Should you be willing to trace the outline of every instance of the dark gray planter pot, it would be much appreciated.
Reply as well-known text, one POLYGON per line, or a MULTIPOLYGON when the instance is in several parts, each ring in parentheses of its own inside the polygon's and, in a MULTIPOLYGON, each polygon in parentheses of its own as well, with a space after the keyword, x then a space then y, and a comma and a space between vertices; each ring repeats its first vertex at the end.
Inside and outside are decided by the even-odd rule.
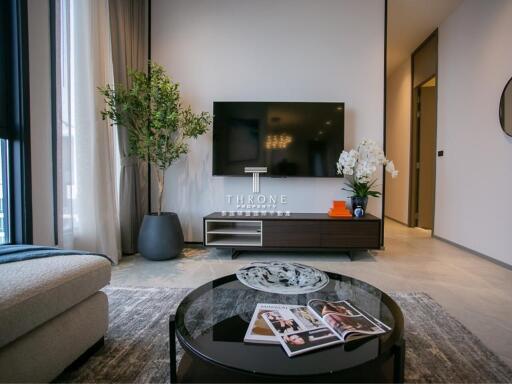
POLYGON ((145 215, 142 225, 139 232, 138 241, 138 249, 140 254, 145 258, 151 260, 166 260, 178 257, 184 246, 184 239, 181 225, 177 213, 162 212, 160 216, 156 214, 145 215))

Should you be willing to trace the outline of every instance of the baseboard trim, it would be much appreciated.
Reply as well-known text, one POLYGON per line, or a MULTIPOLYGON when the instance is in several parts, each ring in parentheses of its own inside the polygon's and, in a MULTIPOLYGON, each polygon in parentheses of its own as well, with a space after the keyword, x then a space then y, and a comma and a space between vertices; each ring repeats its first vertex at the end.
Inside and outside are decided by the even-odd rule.
POLYGON ((509 270, 512 270, 512 265, 506 263, 502 261, 469 248, 435 234, 433 234, 433 238, 440 240, 451 245, 468 252, 474 255, 487 260, 495 264, 505 268, 509 270))

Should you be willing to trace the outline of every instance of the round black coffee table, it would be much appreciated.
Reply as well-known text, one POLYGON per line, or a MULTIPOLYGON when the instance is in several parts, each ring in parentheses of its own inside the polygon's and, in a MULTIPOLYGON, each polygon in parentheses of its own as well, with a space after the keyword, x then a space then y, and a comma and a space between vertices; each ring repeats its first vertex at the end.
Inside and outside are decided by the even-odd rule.
POLYGON ((272 294, 251 289, 240 283, 234 274, 214 280, 192 291, 182 300, 170 322, 171 381, 194 382, 402 382, 405 353, 403 334, 403 315, 397 304, 387 295, 375 287, 354 278, 328 272, 331 281, 326 287, 314 293, 295 295, 272 294), (280 345, 249 344, 242 341, 257 303, 279 303, 305 305, 312 298, 328 300, 349 300, 358 307, 390 326, 392 330, 379 336, 357 340, 290 358, 280 345), (176 367, 176 352, 174 332, 185 353, 178 367, 176 367))

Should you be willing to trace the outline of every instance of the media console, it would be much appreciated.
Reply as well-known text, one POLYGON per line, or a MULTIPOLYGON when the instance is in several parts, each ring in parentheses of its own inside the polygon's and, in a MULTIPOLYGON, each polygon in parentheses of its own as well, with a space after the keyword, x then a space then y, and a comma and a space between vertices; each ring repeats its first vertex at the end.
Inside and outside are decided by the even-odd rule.
POLYGON ((369 214, 361 218, 333 218, 326 214, 314 213, 293 213, 289 216, 224 216, 217 211, 203 218, 204 242, 205 247, 227 248, 232 250, 232 258, 236 258, 241 251, 254 250, 327 250, 340 250, 349 252, 361 250, 380 249, 381 219, 369 214))

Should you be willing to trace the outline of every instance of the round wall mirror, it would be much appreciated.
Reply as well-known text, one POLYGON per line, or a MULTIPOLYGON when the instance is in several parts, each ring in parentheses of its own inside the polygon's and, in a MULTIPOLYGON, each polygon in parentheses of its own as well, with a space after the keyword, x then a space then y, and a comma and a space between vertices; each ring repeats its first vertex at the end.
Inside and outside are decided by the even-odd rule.
POLYGON ((506 85, 501 96, 499 110, 499 118, 501 126, 503 130, 507 135, 512 136, 512 77, 506 85))

